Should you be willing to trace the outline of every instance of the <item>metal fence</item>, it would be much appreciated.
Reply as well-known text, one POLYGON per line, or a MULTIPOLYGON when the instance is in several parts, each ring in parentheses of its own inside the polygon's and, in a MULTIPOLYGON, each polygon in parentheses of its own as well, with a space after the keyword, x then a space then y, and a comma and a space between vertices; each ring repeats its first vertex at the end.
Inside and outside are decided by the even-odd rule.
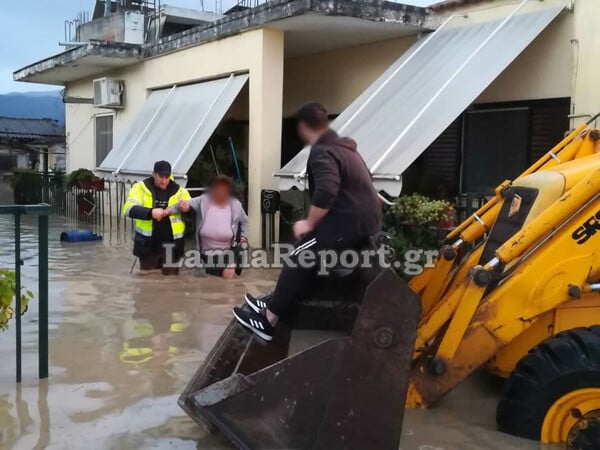
POLYGON ((22 299, 21 270, 23 263, 21 256, 21 216, 26 215, 38 215, 38 240, 39 244, 38 251, 38 295, 39 299, 38 322, 38 368, 39 378, 48 378, 48 226, 48 215, 50 211, 47 205, 0 205, 0 215, 12 215, 14 219, 15 291, 15 306, 16 344, 16 382, 22 382, 22 356, 21 303, 22 299))
POLYGON ((133 182, 129 181, 103 180, 92 187, 75 187, 64 190, 62 208, 58 213, 70 219, 100 227, 100 228, 121 229, 125 231, 131 229, 132 221, 122 216, 122 208, 133 182))
POLYGON ((45 203, 50 205, 52 213, 66 217, 71 220, 102 229, 119 229, 125 231, 132 229, 132 220, 122 216, 122 207, 126 200, 128 192, 134 182, 130 181, 100 180, 89 184, 72 187, 66 186, 64 176, 60 174, 27 174, 28 178, 15 193, 15 203, 26 204, 45 203))

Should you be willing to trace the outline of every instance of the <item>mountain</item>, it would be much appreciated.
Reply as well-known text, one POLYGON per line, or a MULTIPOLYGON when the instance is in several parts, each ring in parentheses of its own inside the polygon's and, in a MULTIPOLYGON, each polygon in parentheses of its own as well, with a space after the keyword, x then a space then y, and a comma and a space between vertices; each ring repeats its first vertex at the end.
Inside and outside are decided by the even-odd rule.
POLYGON ((23 118, 50 118, 56 120, 64 124, 65 120, 65 107, 62 101, 62 95, 61 91, 48 91, 44 92, 32 92, 16 93, 0 94, 0 116, 23 118))

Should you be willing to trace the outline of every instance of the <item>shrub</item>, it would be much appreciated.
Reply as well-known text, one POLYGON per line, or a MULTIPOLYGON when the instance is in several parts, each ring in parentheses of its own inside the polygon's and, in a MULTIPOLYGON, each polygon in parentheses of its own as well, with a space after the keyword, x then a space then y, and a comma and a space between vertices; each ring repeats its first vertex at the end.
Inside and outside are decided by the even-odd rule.
POLYGON ((394 250, 396 259, 402 263, 407 250, 437 250, 440 246, 440 234, 438 228, 445 228, 453 225, 454 221, 455 210, 451 203, 444 200, 434 200, 420 194, 412 194, 399 197, 386 211, 384 215, 384 227, 386 232, 390 237, 390 244, 394 250))
POLYGON ((15 169, 11 177, 10 182, 13 189, 14 201, 17 204, 37 204, 42 202, 43 178, 41 174, 33 170, 27 169, 15 169))
POLYGON ((413 194, 399 197, 390 208, 392 214, 399 222, 411 225, 424 226, 422 225, 434 226, 441 222, 446 222, 454 219, 454 209, 451 203, 444 200, 434 200, 420 194, 413 194))
MULTIPOLYGON (((8 322, 12 319, 14 312, 13 302, 15 299, 15 293, 16 285, 15 272, 11 270, 3 268, 0 268, 0 330, 4 331, 8 329, 8 322)), ((24 314, 27 310, 29 300, 33 299, 33 292, 24 289, 21 298, 21 308, 20 315, 24 314)))
POLYGON ((97 179, 97 178, 91 170, 87 169, 80 168, 70 173, 65 179, 65 181, 67 188, 81 187, 82 184, 86 183, 90 183, 97 179))

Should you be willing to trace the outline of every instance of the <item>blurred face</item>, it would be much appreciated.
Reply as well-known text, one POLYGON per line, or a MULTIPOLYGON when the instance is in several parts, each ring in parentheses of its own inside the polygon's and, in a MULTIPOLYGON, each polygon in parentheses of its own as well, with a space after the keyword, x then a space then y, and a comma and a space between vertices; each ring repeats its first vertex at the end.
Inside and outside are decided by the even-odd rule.
POLYGON ((217 204, 224 204, 228 202, 230 197, 231 191, 229 186, 225 183, 216 183, 211 189, 211 197, 213 201, 217 204))
POLYGON ((315 143, 318 139, 321 134, 316 131, 311 129, 305 122, 299 121, 297 127, 297 131, 299 136, 303 143, 311 145, 315 143))
POLYGON ((162 190, 165 190, 169 184, 170 180, 170 176, 163 176, 156 173, 153 173, 153 177, 154 183, 156 187, 162 190))

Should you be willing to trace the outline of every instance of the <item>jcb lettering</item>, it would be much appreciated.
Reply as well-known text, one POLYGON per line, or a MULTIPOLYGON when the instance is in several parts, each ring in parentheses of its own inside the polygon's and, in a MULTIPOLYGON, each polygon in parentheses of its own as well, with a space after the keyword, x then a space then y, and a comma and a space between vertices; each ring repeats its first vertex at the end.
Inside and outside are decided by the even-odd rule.
POLYGON ((572 238, 580 245, 584 244, 600 230, 600 209, 595 215, 591 217, 587 220, 572 234, 572 238))

